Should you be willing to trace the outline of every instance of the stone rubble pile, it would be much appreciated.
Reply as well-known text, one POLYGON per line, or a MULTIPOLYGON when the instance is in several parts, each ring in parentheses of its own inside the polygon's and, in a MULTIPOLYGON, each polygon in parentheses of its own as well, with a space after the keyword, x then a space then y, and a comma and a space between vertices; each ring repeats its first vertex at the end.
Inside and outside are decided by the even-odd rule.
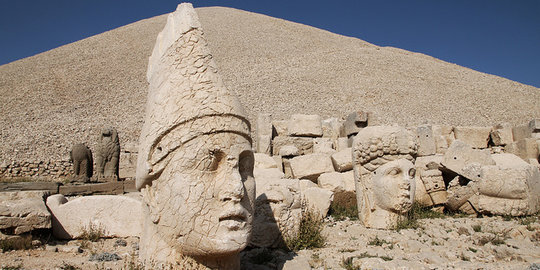
MULTIPOLYGON (((421 205, 432 207, 437 211, 460 211, 471 214, 490 214, 519 216, 536 214, 540 207, 540 167, 539 163, 540 143, 540 119, 534 119, 527 125, 513 127, 505 123, 489 127, 430 125, 426 124, 406 129, 416 135, 417 157, 415 162, 416 176, 415 201, 421 205)), ((276 120, 269 114, 258 115, 255 135, 257 159, 277 161, 273 168, 273 175, 284 174, 275 178, 273 188, 280 189, 278 178, 295 179, 302 181, 311 181, 312 186, 331 192, 329 199, 345 203, 355 200, 355 183, 352 159, 352 140, 359 131, 370 125, 371 112, 353 112, 344 119, 331 118, 322 120, 320 116, 295 114, 286 120, 276 120)), ((323 216, 327 213, 328 208, 314 208, 323 216)), ((258 195, 268 191, 266 184, 264 191, 258 191, 258 195)), ((256 166, 256 171, 261 169, 256 166)))

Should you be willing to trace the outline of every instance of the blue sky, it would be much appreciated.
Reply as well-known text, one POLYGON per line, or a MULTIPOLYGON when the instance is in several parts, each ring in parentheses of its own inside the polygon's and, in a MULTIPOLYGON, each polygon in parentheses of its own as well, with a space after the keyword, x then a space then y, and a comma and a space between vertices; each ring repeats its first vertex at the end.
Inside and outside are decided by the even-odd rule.
MULTIPOLYGON (((467 0, 415 0, 325 1, 289 0, 257 1, 231 0, 227 1, 193 1, 194 7, 211 6, 226 6, 259 13, 309 25, 343 35, 352 36, 380 46, 391 46, 426 54, 446 61, 534 86, 540 87, 540 0, 467 0)), ((143 19, 174 11, 179 1, 167 0, 154 1, 144 0, 51 0, 47 1, 31 0, 0 0, 0 64, 4 64, 45 51, 143 19)))

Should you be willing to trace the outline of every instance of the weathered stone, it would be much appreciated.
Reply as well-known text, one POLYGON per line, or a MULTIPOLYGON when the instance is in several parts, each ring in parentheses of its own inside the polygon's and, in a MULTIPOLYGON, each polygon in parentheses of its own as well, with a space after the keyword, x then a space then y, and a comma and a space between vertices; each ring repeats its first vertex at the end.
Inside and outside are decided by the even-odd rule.
POLYGON ((257 124, 256 128, 257 132, 256 139, 256 152, 258 153, 271 154, 271 145, 273 129, 272 126, 272 114, 264 114, 260 113, 257 118, 257 124))
POLYGON ((423 156, 434 155, 436 152, 436 146, 435 139, 433 135, 432 126, 430 125, 420 125, 422 126, 418 126, 416 131, 418 147, 417 154, 419 156, 423 156))
POLYGON ((474 149, 469 145, 459 140, 455 140, 450 146, 443 158, 442 164, 445 168, 465 177, 469 179, 478 179, 478 171, 473 169, 480 166, 487 165, 495 165, 495 161, 491 157, 490 151, 487 149, 482 150, 474 149))
POLYGON ((512 128, 510 124, 508 123, 504 123, 502 124, 496 125, 491 132, 490 135, 492 143, 497 146, 502 146, 507 145, 513 142, 512 128))
POLYGON ((512 128, 513 140, 515 141, 519 141, 528 138, 532 138, 532 131, 531 127, 528 126, 530 125, 525 125, 521 126, 517 126, 512 128))
POLYGON ((120 153, 119 170, 119 179, 125 179, 127 178, 134 179, 135 177, 137 160, 138 156, 138 145, 135 143, 125 143, 120 153))
POLYGON ((288 129, 287 131, 288 125, 289 120, 274 120, 272 121, 273 131, 274 131, 276 136, 287 136, 288 134, 288 129))
POLYGON ((433 136, 435 140, 437 150, 436 151, 437 154, 444 154, 448 148, 455 139, 452 126, 442 125, 432 125, 432 128, 433 136))
POLYGON ((118 178, 119 162, 120 156, 120 147, 118 134, 115 128, 110 127, 103 129, 98 137, 98 143, 96 153, 96 174, 97 178, 104 177, 109 178, 114 177, 118 178))
POLYGON ((353 172, 351 171, 346 173, 333 172, 321 174, 317 180, 318 186, 324 189, 332 191, 335 194, 346 192, 350 192, 355 193, 354 176, 353 172))
POLYGON ((309 154, 292 158, 290 161, 292 172, 294 178, 303 179, 307 179, 311 180, 315 182, 322 173, 335 171, 334 170, 331 160, 329 156, 324 154, 309 154))
POLYGON ((329 138, 333 141, 337 140, 340 135, 340 131, 342 127, 342 124, 339 119, 335 118, 330 118, 322 121, 321 123, 323 134, 322 136, 325 138, 329 138))
POLYGON ((253 175, 256 179, 281 179, 285 177, 285 174, 281 171, 276 168, 254 168, 253 175))
POLYGON ((460 176, 456 176, 451 182, 450 180, 447 190, 447 199, 446 206, 450 211, 454 211, 463 210, 462 206, 467 203, 468 205, 468 200, 475 195, 475 191, 477 190, 476 184, 474 181, 470 181, 463 185, 459 182, 462 178, 460 176))
POLYGON ((13 234, 20 234, 32 231, 38 229, 47 229, 51 228, 51 216, 45 205, 44 200, 49 193, 45 191, 19 191, 15 192, 0 192, 0 230, 13 234))
POLYGON ((288 136, 298 136, 317 137, 322 137, 322 132, 321 119, 319 115, 311 115, 297 114, 293 114, 288 124, 288 136))
POLYGON ((317 215, 322 219, 327 215, 331 202, 332 204, 334 194, 330 191, 317 187, 310 187, 302 191, 302 196, 306 203, 306 207, 317 215))
POLYGON ((285 175, 286 178, 294 178, 292 171, 291 165, 290 163, 290 159, 286 158, 282 158, 283 166, 283 171, 285 175))
POLYGON ((57 238, 64 239, 70 239, 79 238, 86 233, 95 232, 99 232, 105 237, 117 237, 140 236, 142 229, 143 212, 141 200, 133 197, 123 196, 107 195, 89 196, 76 198, 69 201, 61 194, 57 194, 47 198, 47 207, 51 210, 53 217, 53 233, 57 238))
POLYGON ((73 162, 73 167, 74 177, 76 181, 84 182, 88 182, 91 177, 92 177, 93 173, 93 159, 91 150, 85 145, 81 143, 75 144, 70 152, 70 161, 73 162))
POLYGON ((491 130, 491 127, 471 127, 464 126, 460 127, 454 127, 454 133, 456 140, 460 140, 467 144, 468 144, 474 148, 478 148, 480 149, 487 148, 491 130))
POLYGON ((339 172, 342 172, 352 170, 353 167, 352 162, 352 148, 347 148, 334 154, 332 154, 331 159, 335 170, 339 172))
POLYGON ((275 159, 267 154, 261 153, 254 153, 255 163, 255 168, 264 168, 262 169, 271 168, 278 168, 275 159))
POLYGON ((359 218, 366 227, 386 229, 393 228, 402 217, 411 209, 414 198, 415 186, 413 161, 416 154, 415 136, 401 127, 377 126, 363 128, 354 138, 353 147, 353 165, 357 200, 359 212, 359 218))
POLYGON ((285 146, 295 146, 298 151, 298 155, 304 155, 313 153, 313 139, 308 137, 296 137, 278 136, 274 138, 272 143, 273 147, 272 146, 273 155, 278 155, 285 156, 280 154, 281 148, 285 146))
POLYGON ((299 150, 296 146, 292 145, 286 145, 281 147, 278 154, 283 157, 292 157, 300 155, 300 151, 299 150))
POLYGON ((107 195, 122 194, 124 191, 124 185, 122 181, 118 181, 116 182, 111 182, 91 184, 75 185, 70 185, 60 186, 58 193, 62 194, 66 196, 89 195, 107 195))
POLYGON ((363 128, 367 127, 369 124, 369 120, 371 116, 370 112, 357 111, 348 115, 343 125, 344 133, 345 136, 350 137, 355 135, 363 128))
POLYGON ((284 170, 283 165, 282 156, 278 156, 280 155, 276 156, 272 156, 272 158, 273 158, 276 165, 279 170, 283 172, 284 170))
POLYGON ((317 184, 310 180, 302 179, 303 180, 299 180, 300 190, 302 191, 308 189, 306 188, 315 187, 320 187, 317 184))
POLYGON ((257 192, 255 204, 255 212, 252 239, 251 237, 250 244, 257 247, 279 247, 283 243, 285 236, 297 234, 301 219, 301 197, 300 193, 299 180, 295 179, 284 179, 268 177, 262 178, 256 177, 257 192))
POLYGON ((484 214, 491 214, 521 216, 535 214, 540 209, 540 169, 525 162, 512 154, 501 154, 499 155, 493 155, 497 165, 487 166, 483 166, 481 173, 482 177, 478 184, 478 191, 480 195, 476 202, 471 202, 477 211, 484 214))
POLYGON ((16 182, 12 183, 8 182, 2 182, 0 185, 0 191, 30 191, 34 190, 45 191, 49 192, 49 194, 54 194, 58 193, 58 188, 59 190, 60 183, 54 182, 16 182))
POLYGON ((314 145, 313 146, 313 153, 332 154, 336 152, 333 142, 330 138, 314 138, 313 141, 314 145))
POLYGON ((347 148, 350 148, 349 143, 349 139, 347 138, 343 138, 341 137, 336 140, 336 149, 337 151, 341 151, 347 148))
POLYGON ((141 234, 139 252, 141 261, 162 264, 176 264, 179 254, 190 257, 207 267, 219 269, 240 269, 239 254, 247 245, 252 231, 252 224, 255 207, 254 155, 252 150, 250 125, 244 110, 236 97, 226 89, 214 59, 209 49, 196 13, 191 4, 183 3, 178 6, 177 10, 169 15, 164 29, 159 33, 148 65, 147 76, 149 84, 145 121, 142 127, 139 145, 136 182, 143 196, 143 230, 141 234))
POLYGON ((539 149, 535 138, 526 138, 509 144, 505 148, 505 152, 517 155, 524 160, 527 161, 530 159, 538 159, 539 155, 539 149))
POLYGON ((418 172, 415 177, 415 195, 414 199, 415 203, 418 203, 419 205, 428 207, 433 205, 433 202, 430 195, 427 192, 423 182, 418 172))

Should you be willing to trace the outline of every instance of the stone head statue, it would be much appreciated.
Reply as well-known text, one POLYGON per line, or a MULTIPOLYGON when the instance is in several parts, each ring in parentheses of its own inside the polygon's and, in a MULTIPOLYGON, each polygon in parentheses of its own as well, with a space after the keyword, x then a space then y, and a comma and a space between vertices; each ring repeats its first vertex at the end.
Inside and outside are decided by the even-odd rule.
POLYGON ((255 194, 255 184, 253 176, 254 158, 251 146, 250 125, 237 98, 227 90, 218 74, 216 65, 208 48, 197 16, 191 4, 183 3, 178 6, 177 10, 169 15, 166 26, 159 34, 149 62, 147 77, 149 84, 149 89, 145 121, 141 133, 137 166, 136 185, 143 195, 145 214, 145 222, 140 242, 140 256, 143 261, 170 264, 175 264, 181 256, 189 256, 207 267, 222 269, 239 269, 238 254, 247 244, 251 236, 255 194))
POLYGON ((399 219, 410 209, 414 200, 415 182, 414 177, 415 171, 413 162, 416 155, 416 143, 413 136, 405 129, 392 126, 373 126, 362 129, 353 140, 353 166, 355 178, 356 193, 360 219, 366 227, 386 229, 394 227, 399 219))

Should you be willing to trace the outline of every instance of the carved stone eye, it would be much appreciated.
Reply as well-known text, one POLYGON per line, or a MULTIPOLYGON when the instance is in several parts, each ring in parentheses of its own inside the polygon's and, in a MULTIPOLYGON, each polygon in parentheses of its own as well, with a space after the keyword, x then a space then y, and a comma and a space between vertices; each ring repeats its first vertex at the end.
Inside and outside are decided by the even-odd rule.
POLYGON ((397 168, 393 168, 386 174, 393 176, 399 175, 401 173, 401 169, 397 168))
POLYGON ((210 151, 209 149, 207 156, 202 160, 200 168, 205 171, 213 171, 217 170, 219 164, 224 155, 224 154, 221 150, 217 149, 211 149, 210 151))
POLYGON ((412 178, 414 178, 416 173, 416 170, 413 168, 409 170, 409 176, 412 178))

